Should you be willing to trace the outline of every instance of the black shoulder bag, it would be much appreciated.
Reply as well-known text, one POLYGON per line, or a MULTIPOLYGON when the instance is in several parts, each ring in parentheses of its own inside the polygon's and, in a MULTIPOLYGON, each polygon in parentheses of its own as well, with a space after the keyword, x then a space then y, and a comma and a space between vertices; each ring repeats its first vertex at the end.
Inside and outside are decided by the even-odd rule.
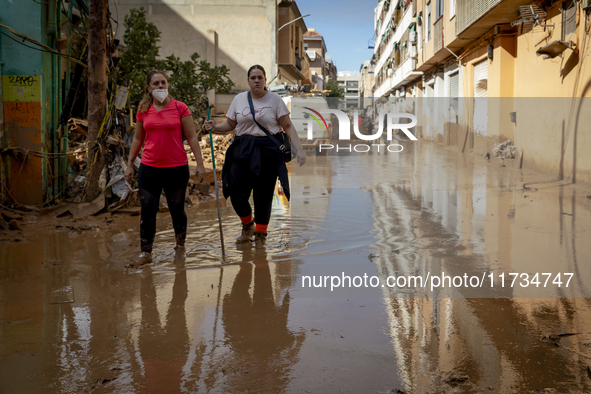
POLYGON ((292 150, 291 145, 289 138, 285 133, 280 133, 284 135, 282 135, 283 141, 280 141, 274 136, 264 127, 256 121, 254 107, 251 95, 251 92, 248 92, 248 99, 251 112, 254 121, 257 125, 278 147, 283 156, 286 163, 291 161, 296 155, 295 150, 292 150))

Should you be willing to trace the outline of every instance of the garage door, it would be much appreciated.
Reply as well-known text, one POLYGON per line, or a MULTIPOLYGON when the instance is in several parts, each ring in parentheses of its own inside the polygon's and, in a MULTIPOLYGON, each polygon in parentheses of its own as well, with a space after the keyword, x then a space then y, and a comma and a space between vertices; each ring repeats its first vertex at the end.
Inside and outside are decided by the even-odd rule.
POLYGON ((449 118, 451 123, 458 123, 459 107, 459 98, 458 100, 459 92, 459 73, 457 72, 450 75, 449 84, 450 109, 450 114, 449 118))
POLYGON ((473 126, 474 132, 486 136, 486 132, 488 119, 487 106, 487 92, 488 70, 488 59, 474 65, 474 103, 473 126))

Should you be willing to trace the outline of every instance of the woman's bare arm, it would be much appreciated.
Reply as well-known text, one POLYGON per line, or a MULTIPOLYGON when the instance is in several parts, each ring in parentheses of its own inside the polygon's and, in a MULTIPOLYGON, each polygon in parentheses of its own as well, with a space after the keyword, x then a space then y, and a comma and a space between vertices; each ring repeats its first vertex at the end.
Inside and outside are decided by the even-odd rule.
POLYGON ((180 119, 184 135, 192 150, 196 160, 195 176, 200 175, 203 177, 205 174, 205 170, 201 151, 192 115, 188 115, 180 119))
POLYGON ((138 121, 135 125, 134 136, 130 150, 125 175, 126 180, 130 183, 132 183, 135 172, 134 171, 133 164, 140 150, 144 143, 145 137, 145 131, 143 127, 143 122, 138 121))

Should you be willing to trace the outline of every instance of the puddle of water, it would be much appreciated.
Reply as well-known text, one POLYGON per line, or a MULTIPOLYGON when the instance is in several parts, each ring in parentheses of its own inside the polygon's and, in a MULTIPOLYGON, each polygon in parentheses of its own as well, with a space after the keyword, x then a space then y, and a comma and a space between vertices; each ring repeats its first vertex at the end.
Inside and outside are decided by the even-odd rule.
POLYGON ((7 392, 287 392, 389 392, 398 388, 410 392, 475 392, 525 393, 548 388, 571 393, 591 391, 586 369, 591 362, 591 349, 589 284, 589 205, 584 188, 551 184, 523 189, 522 184, 539 178, 428 144, 409 145, 405 154, 310 157, 306 166, 292 170, 292 203, 288 206, 282 196, 276 197, 266 251, 258 251, 249 245, 237 247, 233 242, 241 228, 230 206, 222 209, 227 258, 222 259, 216 210, 190 210, 186 258, 175 258, 173 233, 168 213, 159 214, 153 264, 136 271, 123 269, 139 251, 139 217, 120 218, 106 231, 84 231, 72 237, 69 231, 46 231, 31 235, 29 243, 0 243, 0 381, 7 392), (420 276, 444 271, 453 276, 547 272, 573 272, 572 287, 550 287, 543 291, 523 287, 434 289, 376 287, 341 289, 302 288, 302 277, 312 275, 420 276))

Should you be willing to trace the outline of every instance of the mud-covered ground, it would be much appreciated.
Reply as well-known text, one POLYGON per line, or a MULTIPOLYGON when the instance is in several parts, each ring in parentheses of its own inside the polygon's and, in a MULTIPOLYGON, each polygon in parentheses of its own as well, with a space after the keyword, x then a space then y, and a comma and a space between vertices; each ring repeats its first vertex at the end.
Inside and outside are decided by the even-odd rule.
POLYGON ((403 153, 378 154, 358 153, 310 157, 304 167, 292 169, 292 200, 289 205, 282 194, 276 195, 266 250, 255 250, 252 245, 234 245, 241 226, 230 205, 222 208, 226 254, 222 255, 215 204, 188 209, 189 225, 186 256, 175 256, 173 230, 168 212, 159 213, 153 264, 137 269, 124 268, 139 255, 139 216, 102 214, 83 220, 24 214, 17 230, 0 232, 0 393, 246 393, 484 393, 591 393, 591 244, 589 240, 591 217, 591 189, 517 168, 515 161, 463 155, 434 144, 406 142, 403 153), (434 281, 449 275, 449 286, 434 281))

